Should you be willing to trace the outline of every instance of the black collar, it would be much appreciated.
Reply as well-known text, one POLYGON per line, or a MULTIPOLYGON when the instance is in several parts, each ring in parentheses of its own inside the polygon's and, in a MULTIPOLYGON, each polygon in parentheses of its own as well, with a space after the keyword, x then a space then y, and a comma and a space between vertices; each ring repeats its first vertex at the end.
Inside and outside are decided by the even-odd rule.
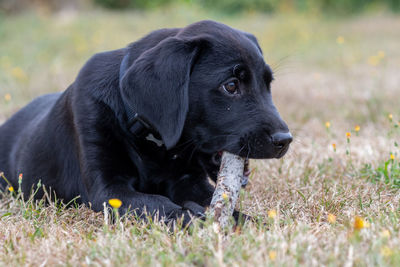
POLYGON ((121 81, 126 72, 129 67, 128 63, 129 53, 127 53, 123 58, 121 62, 119 74, 119 78, 120 90, 122 100, 125 110, 126 120, 126 124, 129 132, 135 136, 140 138, 144 138, 157 144, 160 148, 164 143, 155 129, 131 107, 121 87, 121 81))

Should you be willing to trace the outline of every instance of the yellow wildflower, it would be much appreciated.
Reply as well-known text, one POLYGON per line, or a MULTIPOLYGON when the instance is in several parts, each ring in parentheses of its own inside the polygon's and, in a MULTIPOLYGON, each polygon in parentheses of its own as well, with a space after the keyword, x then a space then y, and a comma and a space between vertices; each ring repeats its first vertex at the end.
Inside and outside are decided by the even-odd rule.
POLYGON ((14 190, 13 186, 9 186, 8 189, 10 192, 14 192, 14 190))
POLYGON ((380 232, 380 236, 383 238, 389 238, 390 237, 390 233, 389 230, 385 229, 380 232))
POLYGON ((325 126, 327 129, 330 128, 331 124, 328 120, 326 123, 325 121, 325 126))
POLYGON ((351 137, 351 133, 350 132, 346 132, 346 137, 349 138, 351 137))
POLYGON ((27 79, 27 76, 23 70, 19 67, 14 67, 11 71, 12 77, 13 75, 16 79, 20 80, 24 80, 27 79))
POLYGON ((273 210, 269 210, 267 213, 269 218, 273 218, 272 219, 276 217, 277 215, 277 214, 276 210, 272 209, 273 210))
POLYGON ((222 197, 225 201, 228 200, 228 194, 224 193, 223 192, 222 197))
POLYGON ((388 117, 391 122, 393 118, 393 115, 392 114, 388 114, 388 117))
POLYGON ((356 230, 360 230, 364 228, 368 228, 369 227, 369 223, 362 218, 363 217, 355 216, 354 223, 354 229, 356 230))
POLYGON ((374 56, 370 56, 368 59, 368 64, 372 66, 377 66, 380 62, 380 58, 378 56, 372 55, 374 56))
POLYGON ((380 251, 381 255, 385 256, 386 257, 391 256, 393 253, 392 249, 387 246, 383 246, 385 247, 382 247, 380 251))
POLYGON ((392 154, 390 154, 390 159, 393 160, 395 159, 395 156, 392 154))
POLYGON ((327 215, 327 221, 332 224, 334 224, 336 221, 336 216, 334 214, 330 213, 327 215))
POLYGON ((377 56, 381 59, 383 59, 385 56, 385 52, 381 50, 379 52, 378 50, 377 56))
POLYGON ((117 209, 121 207, 122 203, 122 201, 118 199, 109 199, 108 203, 109 201, 109 203, 112 207, 117 209))
POLYGON ((354 132, 359 132, 360 130, 360 126, 358 125, 356 125, 354 129, 356 131, 354 132))
POLYGON ((332 143, 332 147, 335 152, 336 150, 336 144, 334 143, 332 143))
POLYGON ((9 93, 6 93, 4 96, 5 101, 8 102, 10 101, 12 97, 11 96, 9 93))
POLYGON ((275 261, 275 260, 277 256, 277 255, 276 251, 272 250, 268 252, 268 254, 271 261, 275 261))
POLYGON ((338 36, 336 40, 337 44, 342 45, 345 41, 345 40, 343 36, 338 36))

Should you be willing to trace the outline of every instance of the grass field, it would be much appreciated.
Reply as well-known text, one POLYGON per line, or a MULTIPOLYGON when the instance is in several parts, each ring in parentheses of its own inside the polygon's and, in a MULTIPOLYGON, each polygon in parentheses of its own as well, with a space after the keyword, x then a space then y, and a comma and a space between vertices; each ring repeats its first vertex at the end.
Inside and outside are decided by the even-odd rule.
POLYGON ((124 220, 116 225, 106 224, 102 213, 95 213, 84 207, 65 208, 60 204, 44 206, 42 202, 20 201, 16 193, 4 192, 0 204, 0 265, 18 266, 22 264, 36 266, 72 265, 93 266, 183 266, 187 265, 216 266, 274 265, 279 266, 400 266, 400 148, 400 107, 399 103, 400 87, 400 18, 388 15, 364 16, 353 18, 334 18, 287 15, 270 16, 253 14, 232 17, 172 8, 167 10, 142 13, 117 13, 98 11, 52 15, 30 13, 11 17, 0 16, 0 122, 4 120, 36 96, 44 93, 64 90, 73 80, 81 66, 93 53, 122 47, 156 28, 181 26, 205 18, 215 19, 256 34, 263 49, 266 61, 274 68, 276 80, 272 87, 273 97, 282 116, 288 123, 296 139, 284 159, 250 161, 254 171, 249 185, 241 195, 241 207, 244 212, 258 219, 258 223, 248 223, 225 236, 218 232, 209 221, 204 227, 196 226, 189 231, 168 231, 166 227, 156 223, 146 224, 132 220, 124 220))

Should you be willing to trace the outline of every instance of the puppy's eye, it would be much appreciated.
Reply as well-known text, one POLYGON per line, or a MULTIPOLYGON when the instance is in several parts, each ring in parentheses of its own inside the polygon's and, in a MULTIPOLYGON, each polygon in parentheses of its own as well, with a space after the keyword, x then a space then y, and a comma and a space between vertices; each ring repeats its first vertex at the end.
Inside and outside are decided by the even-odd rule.
POLYGON ((230 81, 222 85, 222 88, 227 92, 230 94, 240 94, 239 87, 239 81, 237 80, 232 80, 234 81, 230 81))

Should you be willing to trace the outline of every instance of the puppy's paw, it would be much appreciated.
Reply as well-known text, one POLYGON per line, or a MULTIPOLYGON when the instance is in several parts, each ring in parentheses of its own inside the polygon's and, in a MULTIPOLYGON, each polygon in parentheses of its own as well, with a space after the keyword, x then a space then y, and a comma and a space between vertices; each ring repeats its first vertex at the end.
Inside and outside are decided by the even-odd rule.
POLYGON ((171 224, 178 222, 181 226, 183 228, 190 226, 193 221, 197 218, 204 220, 205 218, 204 208, 200 206, 198 207, 197 207, 193 205, 187 206, 189 205, 185 205, 182 209, 176 209, 169 213, 166 219, 166 223, 173 223, 171 224))
POLYGON ((202 206, 195 202, 191 201, 185 201, 182 206, 185 210, 187 210, 196 217, 198 218, 205 219, 206 216, 205 215, 206 208, 202 206))

